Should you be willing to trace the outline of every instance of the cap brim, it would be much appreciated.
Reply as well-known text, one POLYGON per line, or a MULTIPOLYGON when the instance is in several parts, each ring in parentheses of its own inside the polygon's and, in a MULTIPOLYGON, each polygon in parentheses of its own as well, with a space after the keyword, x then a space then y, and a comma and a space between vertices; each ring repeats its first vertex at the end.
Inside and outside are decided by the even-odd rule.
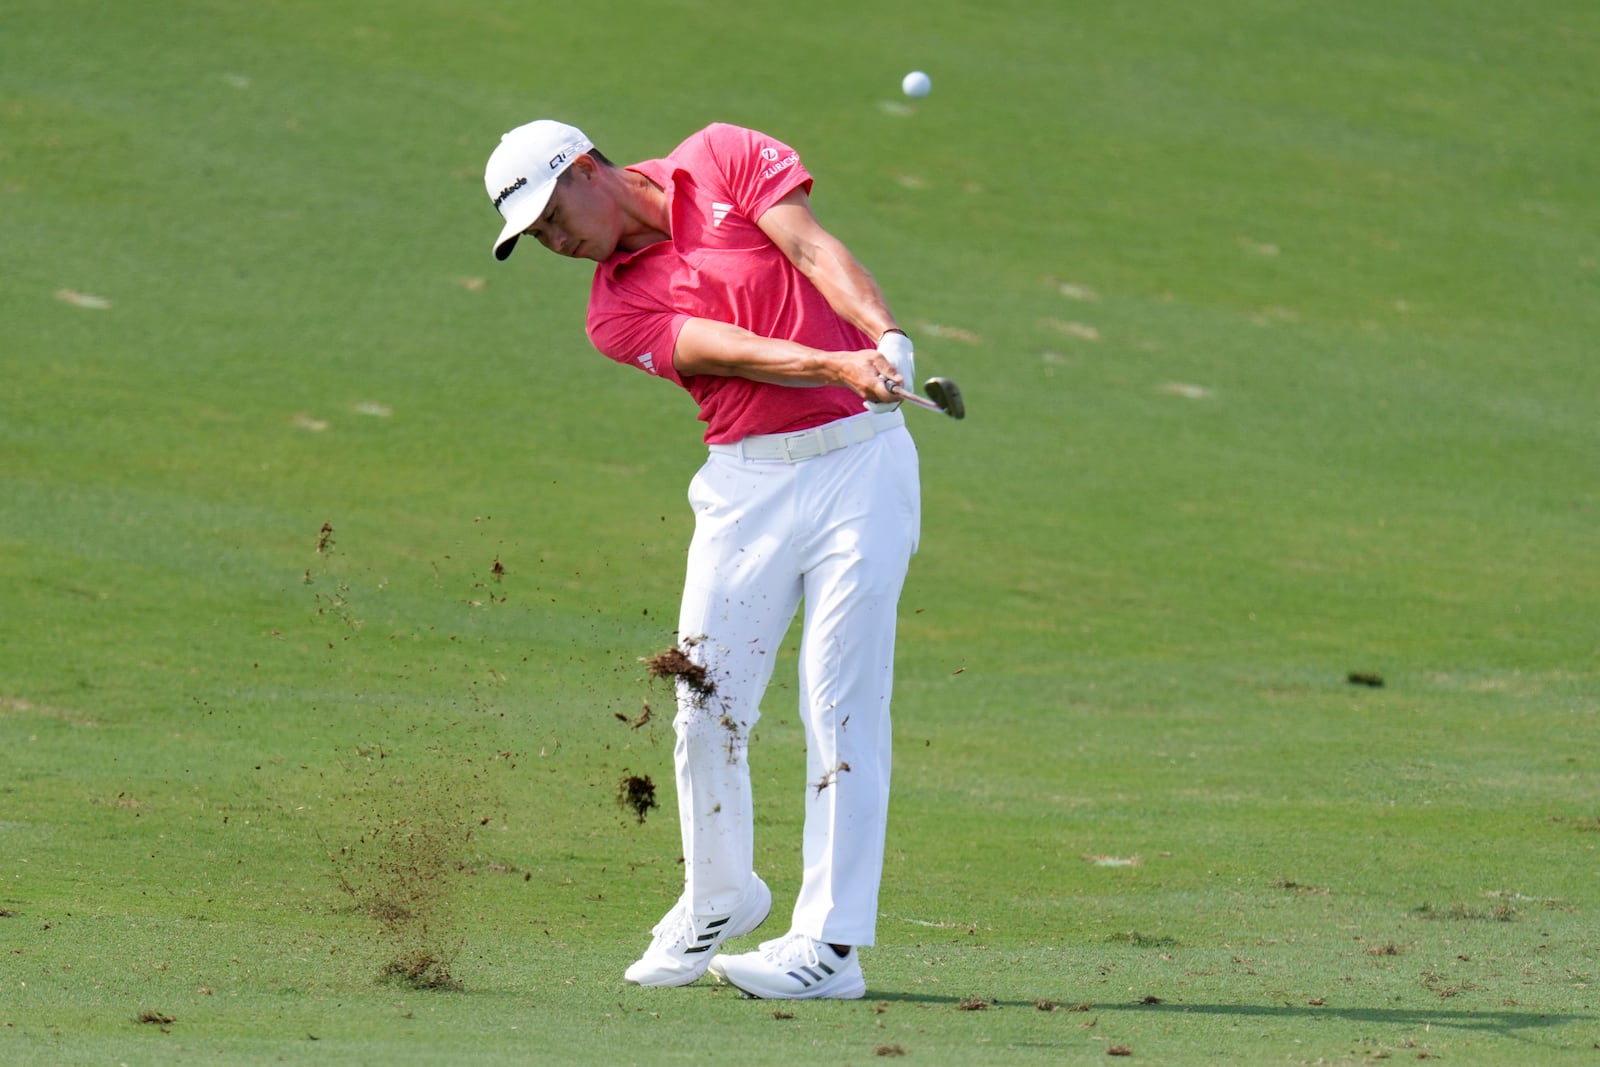
POLYGON ((504 215, 505 223, 493 246, 493 254, 497 260, 503 261, 511 255, 521 234, 536 222, 549 202, 557 183, 556 178, 552 178, 542 186, 529 190, 516 198, 515 204, 509 205, 509 213, 504 215))

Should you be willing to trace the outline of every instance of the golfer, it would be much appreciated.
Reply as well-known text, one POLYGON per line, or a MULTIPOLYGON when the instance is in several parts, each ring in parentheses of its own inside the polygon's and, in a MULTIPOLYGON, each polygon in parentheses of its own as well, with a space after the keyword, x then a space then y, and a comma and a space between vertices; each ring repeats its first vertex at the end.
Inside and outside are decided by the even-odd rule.
POLYGON ((812 178, 792 147, 756 131, 718 123, 696 132, 665 157, 624 167, 612 164, 577 127, 542 119, 506 132, 487 163, 485 187, 504 220, 493 253, 504 260, 525 236, 558 254, 597 262, 586 319, 589 338, 603 355, 686 389, 698 404, 710 455, 689 486, 695 520, 677 632, 681 650, 706 672, 705 685, 678 678, 674 752, 685 875, 684 893, 656 927, 644 955, 624 972, 627 981, 646 986, 682 986, 710 973, 753 996, 768 998, 858 998, 866 991, 856 948, 874 943, 890 784, 890 710, 898 596, 920 533, 918 456, 889 386, 913 381, 913 349, 870 274, 815 218, 809 200, 812 178), (753 870, 753 810, 746 744, 786 631, 802 602, 805 610, 797 689, 807 748, 802 881, 787 934, 744 954, 717 954, 725 939, 754 931, 771 911, 771 892, 753 870))

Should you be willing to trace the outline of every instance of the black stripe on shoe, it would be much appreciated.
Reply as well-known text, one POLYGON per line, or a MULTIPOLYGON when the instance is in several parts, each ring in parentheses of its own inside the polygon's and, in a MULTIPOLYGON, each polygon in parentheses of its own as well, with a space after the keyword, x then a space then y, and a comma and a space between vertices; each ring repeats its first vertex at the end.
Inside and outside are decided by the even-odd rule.
POLYGON ((718 943, 723 935, 722 929, 731 919, 731 915, 722 918, 711 920, 706 923, 706 931, 695 936, 696 944, 688 946, 684 949, 685 953, 699 953, 707 951, 718 943))
POLYGON ((788 977, 792 978, 803 988, 809 988, 834 975, 835 971, 827 965, 819 962, 816 968, 807 965, 803 965, 795 970, 788 972, 788 977), (819 969, 822 973, 818 973, 819 969))

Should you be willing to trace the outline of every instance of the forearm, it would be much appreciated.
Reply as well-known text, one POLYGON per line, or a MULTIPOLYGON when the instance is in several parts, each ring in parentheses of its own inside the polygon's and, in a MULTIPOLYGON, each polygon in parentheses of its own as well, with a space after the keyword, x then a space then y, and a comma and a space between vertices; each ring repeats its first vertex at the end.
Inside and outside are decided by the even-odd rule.
POLYGON ((844 244, 818 223, 811 211, 808 194, 797 188, 762 215, 757 224, 791 262, 822 294, 836 314, 864 333, 875 343, 888 331, 897 327, 884 295, 873 277, 844 244))
POLYGON ((679 375, 685 377, 701 375, 736 377, 789 386, 813 386, 843 383, 836 355, 786 340, 762 337, 738 326, 696 317, 685 323, 679 334, 674 352, 674 365, 679 375))
POLYGON ((885 381, 902 381, 893 363, 874 349, 838 352, 824 351, 782 339, 764 338, 738 326, 702 318, 691 318, 680 330, 673 356, 675 370, 682 378, 704 375, 744 378, 765 383, 802 387, 837 385, 850 388, 865 400, 888 403, 894 399, 885 381))
POLYGON ((881 289, 871 274, 849 251, 845 245, 830 235, 819 235, 810 246, 800 268, 837 313, 863 332, 875 343, 888 330, 898 327, 881 289))
MULTIPOLYGON (((838 314, 864 332, 876 345, 876 357, 869 366, 877 377, 906 385, 914 381, 914 352, 911 340, 900 330, 876 281, 842 243, 818 227, 805 249, 798 265, 838 314)), ((858 393, 869 401, 868 407, 876 413, 893 407, 894 398, 879 395, 881 385, 870 382, 858 393)))

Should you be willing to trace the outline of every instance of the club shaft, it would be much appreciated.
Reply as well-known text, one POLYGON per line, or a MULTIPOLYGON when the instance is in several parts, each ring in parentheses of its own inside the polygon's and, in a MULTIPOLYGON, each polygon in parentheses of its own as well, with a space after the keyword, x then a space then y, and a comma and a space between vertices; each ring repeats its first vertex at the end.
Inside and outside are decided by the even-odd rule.
POLYGON ((919 395, 908 391, 898 385, 891 385, 890 389, 893 394, 902 399, 936 412, 945 412, 943 408, 936 403, 919 395))

